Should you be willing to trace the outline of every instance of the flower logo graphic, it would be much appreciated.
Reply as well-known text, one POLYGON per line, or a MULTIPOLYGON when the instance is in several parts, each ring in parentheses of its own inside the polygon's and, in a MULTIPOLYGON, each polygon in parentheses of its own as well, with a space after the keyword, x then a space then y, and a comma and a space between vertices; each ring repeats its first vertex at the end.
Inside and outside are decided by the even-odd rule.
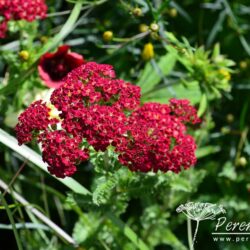
POLYGON ((224 206, 210 203, 208 203, 192 202, 188 202, 188 203, 180 205, 176 210, 179 214, 180 212, 184 213, 189 219, 196 221, 196 227, 192 241, 192 246, 194 246, 194 242, 195 242, 199 226, 200 221, 207 220, 214 220, 217 215, 222 213, 222 214, 226 213, 226 210, 222 207, 224 206))

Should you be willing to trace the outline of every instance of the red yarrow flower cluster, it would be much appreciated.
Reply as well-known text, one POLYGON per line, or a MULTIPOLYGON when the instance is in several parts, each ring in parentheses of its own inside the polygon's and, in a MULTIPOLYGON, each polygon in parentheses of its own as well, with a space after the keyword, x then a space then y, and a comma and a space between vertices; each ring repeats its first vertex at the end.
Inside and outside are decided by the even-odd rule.
POLYGON ((96 151, 105 151, 110 144, 126 132, 126 122, 127 118, 122 112, 113 107, 107 106, 97 105, 93 105, 88 108, 84 108, 76 110, 72 109, 71 113, 68 113, 62 123, 62 127, 69 133, 70 133, 74 136, 80 136, 83 138, 87 139, 88 143, 93 146, 96 151))
POLYGON ((195 151, 196 145, 193 138, 186 133, 186 123, 196 124, 200 122, 195 109, 187 100, 170 99, 170 104, 148 103, 140 107, 140 88, 120 79, 116 79, 115 73, 112 66, 88 62, 70 72, 64 79, 64 83, 52 93, 50 100, 59 113, 58 119, 51 118, 47 109, 47 115, 43 114, 43 121, 40 117, 41 112, 35 109, 44 103, 32 104, 20 117, 16 129, 19 144, 25 143, 33 138, 35 133, 38 137, 38 141, 42 144, 43 160, 49 164, 48 170, 58 177, 71 176, 76 170, 76 165, 88 159, 90 146, 97 151, 105 151, 110 145, 118 155, 119 162, 131 170, 144 172, 153 171, 170 171, 179 172, 182 168, 188 168, 196 163, 195 151), (31 112, 38 114, 31 119, 31 112), (60 126, 55 125, 56 121, 60 126))
POLYGON ((3 20, 0 24, 0 38, 4 38, 7 30, 7 25, 8 21, 13 20, 25 20, 31 22, 35 20, 36 18, 40 18, 42 19, 46 17, 47 7, 45 3, 45 0, 0 0, 0 16, 2 16, 3 20))
POLYGON ((30 142, 33 139, 38 135, 40 131, 43 131, 47 129, 49 125, 55 124, 59 121, 58 120, 54 118, 50 119, 49 114, 51 110, 50 108, 46 106, 47 105, 40 100, 33 103, 20 115, 18 119, 18 123, 15 128, 16 133, 18 142, 19 142, 19 145, 30 142))
POLYGON ((59 130, 58 131, 46 132, 41 134, 38 141, 42 143, 43 156, 42 156, 44 161, 48 163, 49 167, 48 168, 49 172, 60 178, 63 178, 67 176, 71 176, 76 170, 76 166, 75 165, 82 161, 86 161, 89 156, 87 150, 80 150, 79 146, 82 140, 80 137, 70 137, 65 131, 59 130))
POLYGON ((180 100, 172 99, 170 101, 170 105, 166 105, 157 103, 148 103, 134 111, 128 119, 128 127, 127 136, 118 141, 116 146, 116 150, 119 154, 119 159, 122 164, 128 166, 133 171, 138 171, 145 172, 152 171, 156 172, 159 170, 165 172, 170 170, 177 173, 181 170, 181 167, 188 168, 196 163, 195 151, 196 147, 194 140, 190 135, 186 135, 186 127, 182 121, 195 123, 199 122, 197 115, 191 119, 187 114, 196 112, 194 108, 188 103, 184 107, 178 118, 172 110, 171 103, 181 103, 185 100, 180 100))

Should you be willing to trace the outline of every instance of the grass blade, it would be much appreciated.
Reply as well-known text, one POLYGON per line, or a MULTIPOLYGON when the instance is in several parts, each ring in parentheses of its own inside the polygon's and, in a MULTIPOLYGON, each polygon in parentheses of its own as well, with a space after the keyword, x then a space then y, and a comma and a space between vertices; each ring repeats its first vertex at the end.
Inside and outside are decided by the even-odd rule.
POLYGON ((221 31, 223 27, 222 26, 224 21, 226 17, 226 11, 224 10, 220 12, 219 17, 213 27, 208 37, 206 44, 209 48, 210 47, 214 41, 217 34, 221 31))
POLYGON ((20 238, 19 237, 16 227, 14 219, 7 203, 4 197, 0 191, 1 202, 2 200, 3 205, 4 205, 8 216, 11 223, 14 235, 16 240, 17 246, 19 250, 23 250, 23 249, 20 238))
MULTIPOLYGON (((55 231, 60 237, 69 243, 73 245, 77 245, 73 238, 70 236, 53 222, 45 216, 45 215, 35 208, 26 200, 20 195, 17 192, 13 191, 11 193, 16 200, 24 206, 25 206, 25 208, 31 212, 44 223, 49 227, 55 231)), ((10 190, 8 189, 8 185, 0 179, 0 187, 10 193, 10 190)), ((1 198, 6 204, 3 204, 6 206, 7 213, 9 209, 8 207, 7 204, 4 199, 4 197, 5 196, 1 195, 1 198)), ((13 230, 16 230, 15 224, 14 220, 11 220, 11 223, 13 227, 13 230)), ((21 248, 20 248, 21 250, 23 249, 21 248)))

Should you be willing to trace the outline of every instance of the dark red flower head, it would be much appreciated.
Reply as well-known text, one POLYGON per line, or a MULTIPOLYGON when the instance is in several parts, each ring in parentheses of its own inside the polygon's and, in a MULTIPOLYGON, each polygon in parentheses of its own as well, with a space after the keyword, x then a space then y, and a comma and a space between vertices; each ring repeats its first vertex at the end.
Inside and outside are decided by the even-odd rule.
MULTIPOLYGON (((186 100, 171 99, 169 104, 149 103, 140 106, 140 88, 120 79, 116 79, 115 73, 112 66, 93 62, 88 62, 73 70, 65 77, 61 86, 54 90, 50 98, 51 105, 47 106, 40 101, 35 102, 20 115, 16 130, 18 140, 20 144, 29 142, 36 137, 41 144, 43 160, 48 163, 48 169, 52 174, 62 178, 72 175, 76 170, 76 166, 89 158, 89 149, 99 151, 105 151, 108 147, 113 148, 118 155, 118 159, 121 164, 128 167, 132 171, 150 172, 166 171, 180 172, 182 168, 188 168, 196 163, 195 149, 196 145, 193 137, 187 134, 186 123, 196 124, 200 122, 195 108, 186 100), (57 112, 52 112, 55 107, 57 112)), ((68 47, 62 46, 55 54, 47 54, 42 60, 50 62, 47 70, 52 71, 59 61, 63 66, 68 54, 68 47)), ((58 77, 54 70, 52 77, 58 77)))
POLYGON ((82 140, 80 137, 70 137, 66 132, 61 130, 51 131, 53 132, 46 131, 39 136, 39 140, 42 144, 43 153, 42 154, 43 160, 49 164, 48 169, 50 173, 60 178, 63 178, 67 176, 71 176, 76 170, 76 165, 82 161, 86 161, 89 157, 88 150, 84 149, 80 149, 80 144, 82 140))
POLYGON ((51 119, 49 113, 51 110, 50 108, 46 106, 47 105, 40 100, 36 101, 29 106, 18 118, 18 123, 15 128, 17 138, 19 145, 29 142, 34 138, 36 137, 36 134, 47 129, 48 125, 54 124, 58 122, 58 120, 54 118, 51 119))
POLYGON ((119 160, 122 164, 128 166, 133 171, 138 171, 145 172, 152 171, 156 172, 159 170, 164 172, 168 171, 172 171, 177 173, 181 171, 181 167, 188 168, 196 163, 196 158, 195 153, 196 145, 194 140, 191 136, 186 134, 186 128, 185 123, 190 122, 194 124, 200 122, 197 116, 196 111, 190 104, 188 100, 183 100, 171 99, 170 105, 155 103, 147 103, 133 112, 128 119, 127 135, 122 138, 118 138, 116 142, 116 150, 119 154, 119 160), (173 109, 173 105, 176 105, 176 109, 173 109))
POLYGON ((40 59, 39 65, 38 66, 38 70, 39 74, 45 85, 49 86, 47 87, 58 88, 63 82, 63 78, 71 71, 84 63, 84 58, 79 54, 72 52, 69 51, 70 47, 66 45, 61 45, 56 52, 52 53, 45 53, 40 59))
POLYGON ((0 15, 3 19, 3 20, 0 24, 0 38, 4 38, 5 37, 5 33, 7 29, 7 22, 10 20, 25 20, 29 22, 33 21, 37 18, 42 18, 42 19, 46 17, 47 7, 45 3, 45 0, 0 0, 0 15))

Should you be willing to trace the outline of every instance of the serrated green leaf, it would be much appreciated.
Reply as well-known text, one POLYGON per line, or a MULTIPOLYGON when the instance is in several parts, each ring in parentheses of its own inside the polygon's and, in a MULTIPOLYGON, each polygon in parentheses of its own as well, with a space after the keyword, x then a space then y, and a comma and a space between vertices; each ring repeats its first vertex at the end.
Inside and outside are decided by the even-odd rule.
POLYGON ((116 179, 112 177, 110 177, 107 181, 105 177, 100 177, 98 180, 98 185, 94 191, 93 194, 93 200, 94 204, 99 205, 107 203, 112 193, 112 189, 115 187, 116 183, 116 179))

